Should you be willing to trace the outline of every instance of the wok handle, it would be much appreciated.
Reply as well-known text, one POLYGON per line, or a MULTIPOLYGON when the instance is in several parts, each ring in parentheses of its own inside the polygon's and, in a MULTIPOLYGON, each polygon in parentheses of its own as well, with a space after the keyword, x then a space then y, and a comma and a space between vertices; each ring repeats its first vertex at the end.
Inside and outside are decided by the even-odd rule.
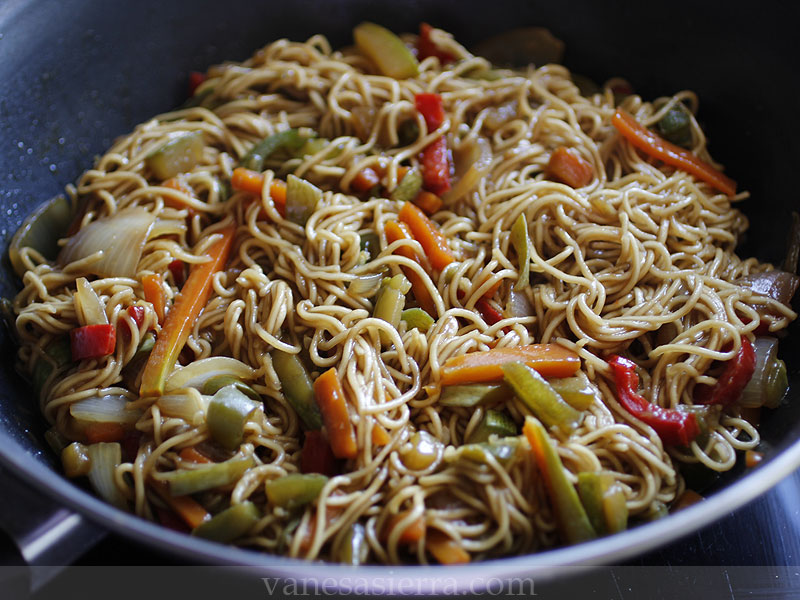
POLYGON ((0 526, 14 541, 24 563, 28 568, 28 586, 33 593, 54 577, 65 567, 71 564, 101 540, 106 534, 105 530, 87 520, 79 514, 63 507, 25 484, 7 470, 0 468, 0 526))

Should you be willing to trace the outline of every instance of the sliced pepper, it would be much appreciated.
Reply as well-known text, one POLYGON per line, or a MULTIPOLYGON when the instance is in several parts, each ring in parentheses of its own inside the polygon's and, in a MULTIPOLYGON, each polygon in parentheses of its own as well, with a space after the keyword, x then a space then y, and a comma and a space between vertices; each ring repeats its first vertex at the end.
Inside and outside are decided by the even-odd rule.
POLYGON ((301 474, 293 473, 265 482, 265 489, 268 500, 274 505, 293 509, 304 505, 316 499, 329 479, 326 475, 314 473, 301 474))
POLYGON ((232 375, 221 374, 210 378, 203 385, 201 393, 205 395, 213 395, 223 388, 229 386, 233 386, 239 391, 255 402, 261 402, 261 397, 255 390, 240 379, 232 375))
POLYGON ((242 158, 241 165, 246 168, 259 172, 263 170, 264 166, 264 161, 274 152, 279 149, 285 149, 289 151, 296 151, 305 144, 307 138, 301 135, 298 129, 288 129, 268 136, 258 143, 242 158))
POLYGON ((625 496, 622 488, 610 472, 580 472, 578 476, 578 490, 580 498, 592 525, 597 533, 601 535, 610 534, 625 530, 627 526, 628 513, 625 496))
POLYGON ((316 209, 323 194, 322 190, 305 180, 299 178, 290 173, 287 177, 286 202, 286 218, 296 224, 304 226, 316 209))
MULTIPOLYGON (((420 156, 420 163, 422 167, 423 181, 423 188, 440 196, 450 189, 450 181, 451 163, 446 140, 444 136, 440 136, 424 148, 420 156)), ((423 93, 415 95, 415 104, 418 111, 424 118, 429 133, 439 128, 446 119, 441 97, 437 94, 423 93)))
POLYGON ((596 534, 582 505, 575 489, 566 476, 562 462, 544 427, 538 420, 530 416, 524 421, 523 432, 530 443, 535 461, 544 480, 546 489, 559 526, 560 531, 566 542, 571 543, 577 543, 595 538, 596 534))
POLYGON ((249 398, 233 385, 229 385, 218 390, 209 403, 207 411, 207 425, 211 437, 222 446, 230 450, 236 450, 242 442, 246 423, 261 404, 249 398))
POLYGON ((422 309, 417 307, 403 310, 401 314, 401 320, 406 322, 408 329, 418 329, 421 333, 426 333, 435 321, 429 314, 422 309))
POLYGON ((72 356, 70 344, 67 337, 61 336, 56 338, 45 348, 44 352, 37 360, 34 366, 32 376, 32 383, 37 398, 39 398, 46 383, 53 373, 69 365, 72 361, 72 356))
POLYGON ((520 438, 516 437, 507 437, 496 440, 462 445, 454 455, 458 459, 462 458, 482 464, 489 464, 489 455, 491 455, 497 462, 506 467, 512 462, 517 455, 520 445, 520 438))
POLYGON ((559 394, 552 388, 542 376, 533 369, 521 363, 506 363, 502 367, 505 381, 510 385, 519 399, 548 427, 556 427, 566 434, 572 433, 581 423, 583 415, 563 400, 559 394))
MULTIPOLYGON (((400 323, 403 310, 405 303, 405 295, 411 288, 411 284, 405 276, 401 274, 397 274, 390 278, 384 278, 375 300, 373 314, 375 318, 385 321, 397 329, 400 323)), ((391 343, 391 337, 381 330, 380 337, 382 344, 387 345, 391 343)))
POLYGON ((499 411, 491 410, 487 410, 483 418, 479 424, 471 433, 467 441, 471 444, 484 442, 488 441, 491 435, 496 435, 502 437, 514 436, 518 434, 517 427, 513 420, 507 415, 499 411))
POLYGON ((439 403, 445 406, 451 406, 472 407, 482 404, 489 404, 508 399, 513 394, 513 390, 506 384, 469 384, 465 385, 456 385, 444 387, 439 398, 439 403))
POLYGON ((381 74, 396 79, 403 79, 418 75, 418 63, 416 59, 400 38, 387 29, 374 23, 364 22, 353 29, 353 34, 356 45, 362 53, 375 63, 381 74))
POLYGON ((531 245, 525 213, 521 213, 512 226, 510 234, 511 238, 511 242, 517 254, 519 275, 518 280, 515 287, 519 290, 529 286, 530 260, 530 245, 531 245))
POLYGON ((190 470, 171 471, 162 474, 163 479, 168 483, 170 494, 174 496, 182 496, 231 484, 238 480, 246 471, 254 465, 254 459, 249 456, 245 458, 229 460, 224 462, 207 465, 190 470))
POLYGON ((166 180, 179 174, 190 171, 202 160, 204 148, 202 131, 192 131, 172 138, 145 158, 146 165, 159 180, 166 180))
POLYGON ((413 200, 418 194, 422 188, 423 178, 418 169, 413 168, 408 170, 396 188, 390 193, 390 200, 398 202, 407 202, 413 200))
POLYGON ((115 326, 108 324, 97 324, 93 325, 88 325, 70 330, 70 345, 73 362, 85 359, 95 359, 104 357, 114 353, 116 342, 116 330, 115 326))
POLYGON ((310 377, 299 356, 278 350, 274 350, 271 355, 273 367, 280 381, 283 394, 287 401, 293 408, 307 430, 314 430, 321 429, 323 424, 320 410, 314 399, 314 388, 310 377))
POLYGON ((200 525, 192 531, 192 535, 221 543, 229 543, 245 535, 256 525, 261 517, 259 510, 252 502, 248 501, 231 506, 200 525))
POLYGON ((336 458, 333 453, 328 442, 321 431, 317 430, 305 431, 305 438, 300 460, 300 465, 302 473, 317 473, 328 476, 335 476, 338 472, 336 458))
POLYGON ((548 384, 571 406, 579 411, 584 411, 589 409, 595 401, 596 394, 594 389, 586 377, 576 376, 574 377, 548 379, 548 384))
POLYGON ((637 392, 639 380, 635 370, 635 363, 618 355, 614 355, 607 361, 612 371, 616 387, 617 397, 621 405, 636 418, 653 428, 664 444, 686 446, 700 434, 700 427, 695 413, 668 409, 649 403, 637 392))
POLYGON ((737 400, 755 372, 756 364, 756 353, 753 345, 747 337, 742 337, 740 348, 735 357, 727 362, 725 369, 713 388, 704 387, 697 390, 695 398, 698 403, 707 404, 719 404, 723 406, 728 406, 737 400))

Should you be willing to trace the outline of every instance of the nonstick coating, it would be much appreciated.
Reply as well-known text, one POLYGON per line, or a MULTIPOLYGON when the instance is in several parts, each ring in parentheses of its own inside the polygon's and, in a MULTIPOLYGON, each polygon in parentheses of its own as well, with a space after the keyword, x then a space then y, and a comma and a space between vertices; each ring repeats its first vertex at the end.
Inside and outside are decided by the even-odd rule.
MULTIPOLYGON (((0 229, 5 247, 25 215, 37 204, 61 192, 66 183, 73 182, 112 141, 142 121, 183 101, 189 72, 228 59, 242 60, 271 40, 282 37, 299 40, 322 31, 335 46, 349 43, 353 24, 371 19, 398 31, 415 31, 421 19, 449 30, 468 45, 498 32, 524 25, 544 25, 566 42, 565 65, 600 82, 615 75, 624 76, 645 99, 686 89, 697 90, 701 103, 699 118, 711 141, 712 154, 753 198, 741 205, 751 220, 751 229, 739 252, 779 263, 784 251, 790 211, 798 209, 797 187, 800 122, 795 113, 800 84, 793 67, 798 53, 795 28, 799 11, 794 3, 763 2, 740 9, 735 3, 689 2, 567 2, 451 1, 371 2, 364 0, 257 2, 144 1, 115 3, 87 0, 66 3, 6 0, 0 7, 0 208, 4 220, 0 229)), ((513 575, 553 565, 605 563, 628 557, 692 531, 759 494, 800 465, 800 446, 791 444, 800 436, 800 352, 796 325, 780 346, 790 372, 790 401, 763 418, 762 431, 768 461, 746 476, 740 469, 723 477, 708 501, 656 523, 589 544, 471 566, 469 571, 440 567, 435 573, 460 577, 513 575)), ((0 370, 0 460, 34 487, 116 531, 195 561, 268 566, 273 573, 297 572, 303 563, 210 544, 152 525, 111 508, 61 477, 41 435, 46 427, 26 385, 13 371, 14 343, 2 332, 3 366, 0 370)), ((2 296, 13 297, 18 285, 5 257, 0 277, 2 296)), ((393 570, 408 576, 430 576, 430 570, 412 567, 393 570)), ((314 576, 337 576, 338 567, 315 567, 314 576)), ((365 574, 386 575, 386 568, 364 568, 365 574)))

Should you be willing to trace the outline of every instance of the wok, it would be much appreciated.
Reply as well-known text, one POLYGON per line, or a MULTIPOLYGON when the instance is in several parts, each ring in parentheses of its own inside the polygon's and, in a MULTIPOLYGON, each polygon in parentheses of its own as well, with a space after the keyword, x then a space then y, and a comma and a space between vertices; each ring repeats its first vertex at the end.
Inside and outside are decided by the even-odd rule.
MULTIPOLYGON (((729 2, 722 11, 712 4, 674 0, 667 5, 635 2, 533 2, 458 0, 376 3, 363 0, 260 2, 233 0, 111 3, 93 0, 58 3, 6 0, 0 8, 0 187, 4 247, 27 213, 71 182, 118 136, 131 130, 135 124, 184 101, 187 73, 226 59, 243 59, 269 41, 283 36, 299 40, 319 31, 328 35, 334 47, 349 43, 351 27, 362 20, 378 21, 397 31, 414 31, 422 19, 451 31, 467 45, 516 26, 544 25, 566 42, 565 65, 600 82, 614 75, 625 76, 646 99, 693 88, 701 99, 700 119, 711 141, 712 153, 753 197, 743 204, 752 226, 738 252, 778 263, 783 256, 790 212, 798 207, 795 183, 800 121, 789 113, 800 91, 795 73, 797 5, 765 2, 741 10, 729 2)), ((46 428, 25 382, 13 371, 14 344, 4 330, 1 342, 5 358, 0 374, 0 462, 39 495, 49 496, 64 508, 56 515, 40 515, 62 525, 62 541, 84 530, 79 514, 99 526, 193 562, 261 566, 273 574, 337 578, 354 573, 333 565, 315 565, 312 572, 304 562, 219 545, 185 536, 116 510, 62 477, 42 435, 46 428)), ((790 373, 790 399, 779 409, 763 416, 764 463, 746 474, 741 468, 720 478, 706 501, 659 521, 607 538, 527 556, 505 558, 463 568, 438 567, 435 575, 451 577, 465 588, 476 578, 505 577, 549 571, 555 566, 614 563, 641 553, 701 527, 761 494, 800 465, 800 336, 795 325, 780 347, 790 373)), ((431 569, 366 567, 358 570, 368 580, 379 577, 430 577, 431 569)), ((3 296, 12 297, 18 285, 5 257, 0 279, 3 296)), ((69 560, 45 552, 30 560, 69 560)), ((4 521, 14 521, 20 512, 5 508, 4 521)))

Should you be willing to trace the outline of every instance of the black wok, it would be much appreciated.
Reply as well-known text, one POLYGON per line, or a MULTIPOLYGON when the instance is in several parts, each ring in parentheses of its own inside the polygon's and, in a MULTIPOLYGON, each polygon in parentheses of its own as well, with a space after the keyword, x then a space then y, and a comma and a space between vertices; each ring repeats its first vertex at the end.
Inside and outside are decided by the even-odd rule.
MULTIPOLYGON (((351 27, 361 20, 375 20, 397 31, 415 30, 421 19, 450 30, 466 45, 519 25, 545 25, 566 42, 566 66, 600 81, 615 75, 625 76, 646 99, 692 88, 701 96, 700 118, 711 141, 713 154, 753 197, 742 206, 751 219, 751 229, 739 252, 777 263, 782 258, 791 210, 798 208, 796 187, 800 125, 794 105, 800 90, 793 66, 798 53, 794 27, 800 10, 765 1, 741 10, 734 5, 674 0, 670 3, 604 2, 422 1, 373 3, 366 0, 264 2, 229 0, 225 3, 192 1, 111 3, 91 0, 64 3, 6 0, 0 7, 0 200, 4 246, 27 213, 40 202, 61 192, 117 137, 138 123, 183 101, 188 72, 227 59, 240 59, 277 37, 303 39, 313 33, 326 32, 334 46, 349 43, 351 27)), ((699 528, 761 494, 800 465, 800 347, 797 326, 780 345, 790 373, 790 398, 784 406, 762 418, 764 464, 749 472, 739 469, 719 479, 707 501, 664 519, 605 539, 533 555, 492 561, 464 569, 440 567, 435 574, 454 578, 466 587, 474 578, 501 577, 542 572, 555 565, 613 564, 699 528)), ((25 382, 12 371, 13 343, 3 331, 3 366, 0 370, 0 462, 32 488, 107 529, 196 562, 265 566, 273 573, 336 578, 353 572, 325 565, 303 570, 305 563, 217 545, 167 530, 114 509, 60 476, 42 434, 46 428, 25 382)), ((430 569, 369 567, 359 570, 364 577, 431 577, 430 569)), ((5 258, 0 278, 1 295, 12 297, 18 285, 5 258)))

